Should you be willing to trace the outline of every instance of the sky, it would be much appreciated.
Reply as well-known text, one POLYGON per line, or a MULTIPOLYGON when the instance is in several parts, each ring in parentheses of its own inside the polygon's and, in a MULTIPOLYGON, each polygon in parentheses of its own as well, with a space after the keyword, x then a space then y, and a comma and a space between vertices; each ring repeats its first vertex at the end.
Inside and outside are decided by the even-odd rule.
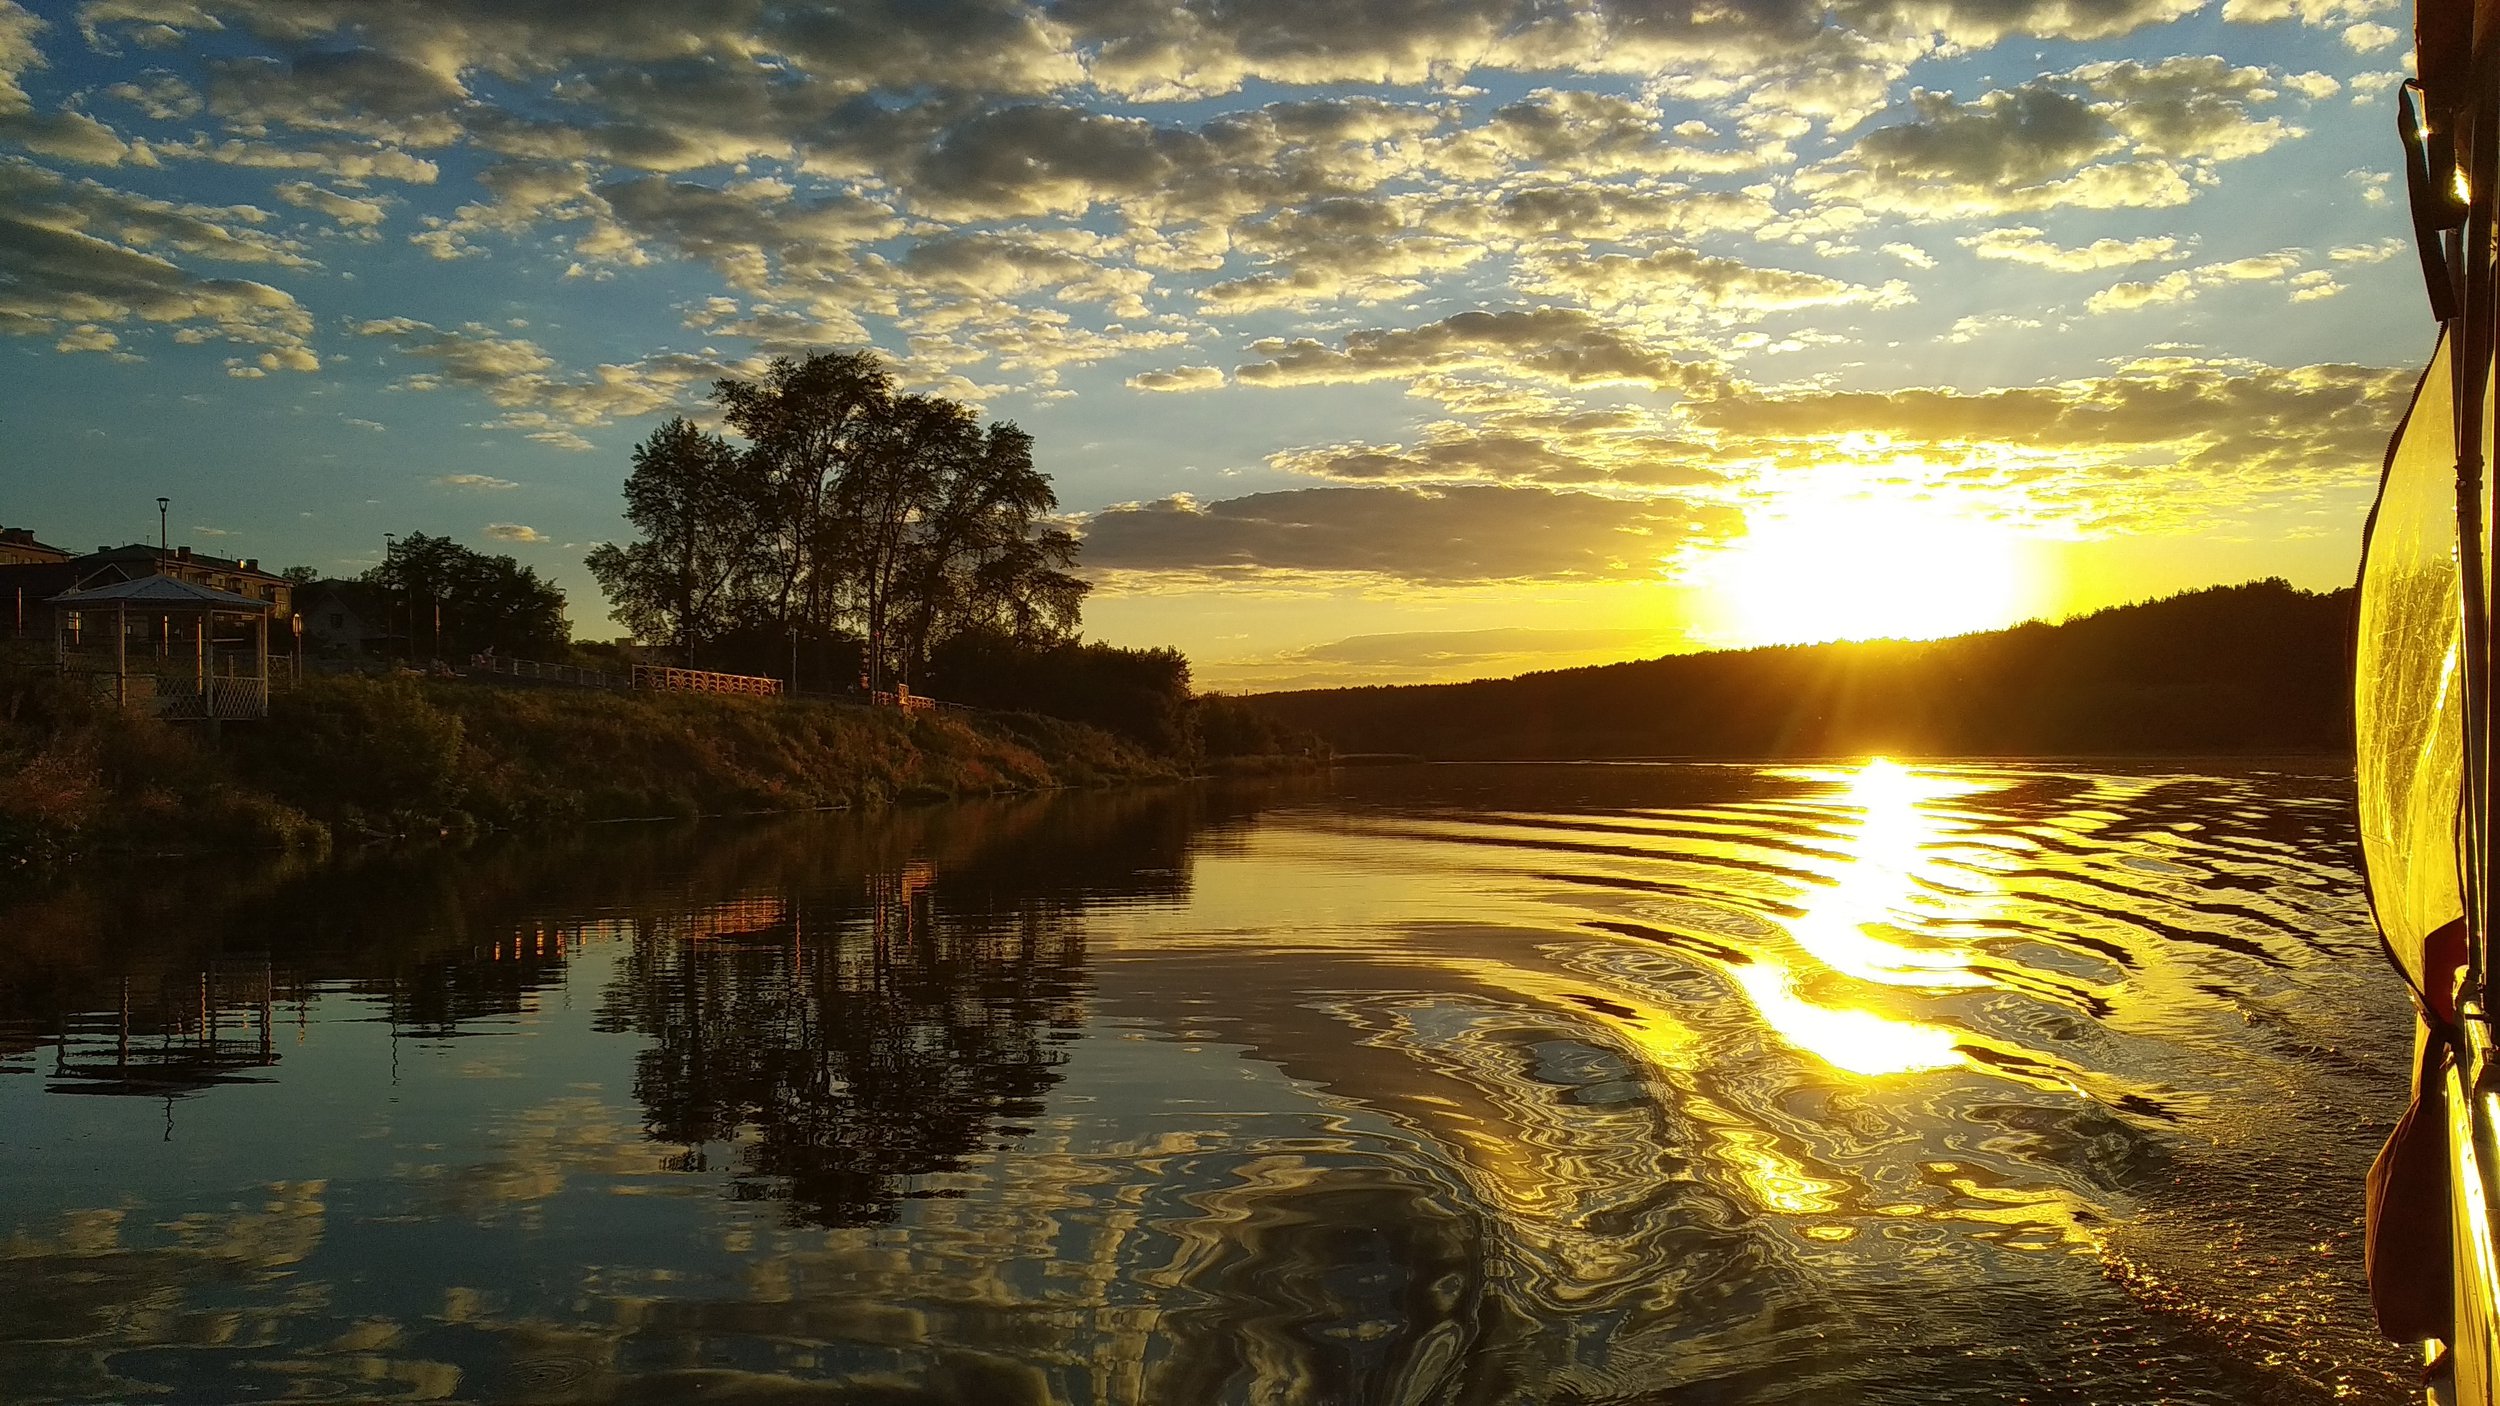
POLYGON ((712 381, 822 348, 877 347, 910 386, 956 396, 1027 429, 1084 549, 1089 638, 1185 649, 1202 688, 1242 689, 1455 679, 1753 643, 1978 629, 2264 575, 2319 589, 2348 583, 2384 441, 2432 340, 2395 165, 2394 90, 2409 65, 2408 15, 2385 0, 877 0, 826 5, 666 0, 0 0, 0 520, 72 549, 153 538, 165 494, 177 543, 340 575, 373 565, 387 533, 423 530, 517 557, 567 588, 577 636, 615 634, 582 555, 627 533, 620 494, 632 446, 673 413, 707 418, 712 381))

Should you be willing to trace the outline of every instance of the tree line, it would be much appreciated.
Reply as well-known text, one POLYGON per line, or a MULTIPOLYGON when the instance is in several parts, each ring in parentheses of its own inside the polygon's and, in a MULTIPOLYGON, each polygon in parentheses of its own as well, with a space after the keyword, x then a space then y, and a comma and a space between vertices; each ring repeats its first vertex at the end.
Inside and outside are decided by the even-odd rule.
POLYGON ((2100 611, 2076 619, 1933 641, 1872 641, 1704 653, 1455 684, 1320 690, 1264 695, 1248 701, 1260 713, 1319 734, 1342 753, 1400 753, 1450 759, 1681 757, 1754 760, 1874 753, 1961 755, 2334 753, 2348 750, 2352 589, 2313 594, 2274 578, 2100 611))
POLYGON ((814 684, 840 686, 853 666, 873 688, 928 682, 937 653, 953 640, 980 636, 1031 651, 1073 641, 1088 585, 1075 575, 1076 535, 1048 521, 1058 502, 1049 478, 1034 465, 1032 437, 1011 422, 982 423, 970 407, 945 397, 900 391, 885 364, 871 352, 835 352, 774 360, 761 378, 718 380, 712 397, 739 444, 677 416, 635 447, 625 509, 639 539, 595 547, 585 562, 634 636, 670 648, 688 666, 811 676, 814 684))

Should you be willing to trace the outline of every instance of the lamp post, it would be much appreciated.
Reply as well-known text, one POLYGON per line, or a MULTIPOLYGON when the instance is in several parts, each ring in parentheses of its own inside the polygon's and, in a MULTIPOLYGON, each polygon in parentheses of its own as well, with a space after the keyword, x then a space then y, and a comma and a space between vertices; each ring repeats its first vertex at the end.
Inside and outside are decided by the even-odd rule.
POLYGON ((395 533, 384 533, 385 553, 381 566, 386 605, 385 634, 385 648, 387 656, 388 643, 396 624, 396 588, 391 573, 390 555, 395 544, 395 533))
POLYGON ((160 559, 169 549, 168 517, 169 497, 160 496, 155 499, 160 511, 160 540, 159 551, 160 559))

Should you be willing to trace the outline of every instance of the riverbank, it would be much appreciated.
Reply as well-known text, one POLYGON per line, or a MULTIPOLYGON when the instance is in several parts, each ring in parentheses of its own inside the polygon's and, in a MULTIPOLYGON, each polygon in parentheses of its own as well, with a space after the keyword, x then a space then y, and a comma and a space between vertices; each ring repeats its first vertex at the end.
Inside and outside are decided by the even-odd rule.
POLYGON ((508 688, 410 679, 314 678, 276 697, 268 721, 230 725, 212 742, 198 724, 170 724, 87 701, 40 671, 0 680, 0 867, 55 862, 90 854, 305 847, 415 835, 621 819, 876 806, 1067 787, 1178 780, 1186 768, 1087 725, 1004 713, 907 713, 813 700, 508 688))

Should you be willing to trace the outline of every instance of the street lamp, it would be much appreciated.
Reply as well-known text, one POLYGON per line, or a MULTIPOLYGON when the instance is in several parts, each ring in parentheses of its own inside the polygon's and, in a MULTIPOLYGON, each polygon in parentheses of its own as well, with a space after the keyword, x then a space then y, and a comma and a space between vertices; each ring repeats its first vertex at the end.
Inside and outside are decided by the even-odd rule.
POLYGON ((385 658, 396 626, 396 592, 391 567, 390 558, 395 542, 396 533, 384 533, 385 553, 380 569, 385 597, 386 612, 385 629, 385 658))
POLYGON ((169 537, 167 525, 167 515, 170 499, 165 496, 160 496, 155 499, 160 510, 160 559, 169 549, 169 537))

